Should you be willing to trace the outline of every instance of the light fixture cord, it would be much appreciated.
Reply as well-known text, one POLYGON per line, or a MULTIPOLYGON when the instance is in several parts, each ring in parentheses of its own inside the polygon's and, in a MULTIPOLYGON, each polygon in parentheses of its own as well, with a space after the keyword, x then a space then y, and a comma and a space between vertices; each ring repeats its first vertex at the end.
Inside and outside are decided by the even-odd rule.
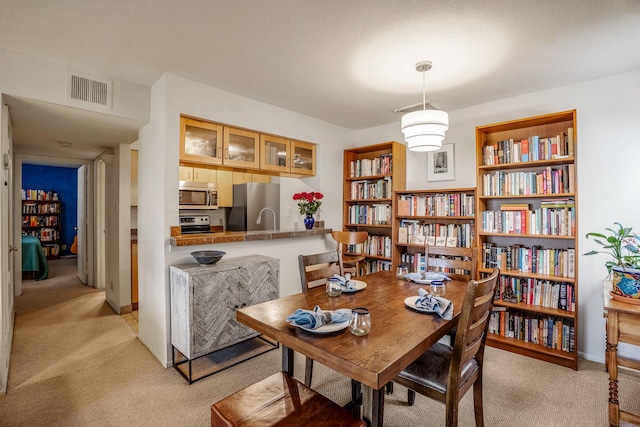
POLYGON ((422 71, 423 77, 423 110, 426 110, 426 83, 425 76, 426 70, 424 70, 422 71))

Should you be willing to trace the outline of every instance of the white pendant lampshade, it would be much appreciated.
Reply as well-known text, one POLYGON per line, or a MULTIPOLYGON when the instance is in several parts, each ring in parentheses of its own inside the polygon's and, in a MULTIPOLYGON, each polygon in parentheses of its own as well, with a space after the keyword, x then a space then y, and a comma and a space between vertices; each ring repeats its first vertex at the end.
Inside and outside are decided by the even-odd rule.
POLYGON ((445 133, 448 128, 448 113, 440 110, 420 110, 405 114, 402 118, 401 122, 402 130, 405 136, 405 140, 410 151, 417 151, 422 152, 429 151, 433 151, 441 149, 445 133))
POLYGON ((423 73, 423 110, 416 111, 405 114, 401 120, 401 127, 409 150, 418 152, 433 151, 441 149, 444 136, 449 124, 448 117, 448 113, 440 110, 426 110, 426 103, 425 78, 425 72, 431 69, 432 65, 431 61, 423 61, 416 64, 416 70, 423 73))

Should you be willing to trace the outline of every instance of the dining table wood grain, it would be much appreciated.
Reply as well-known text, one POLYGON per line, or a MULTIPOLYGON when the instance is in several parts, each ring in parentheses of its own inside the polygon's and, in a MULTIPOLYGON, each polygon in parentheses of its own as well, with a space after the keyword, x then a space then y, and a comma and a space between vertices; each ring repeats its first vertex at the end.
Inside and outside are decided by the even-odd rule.
POLYGON ((422 313, 405 305, 405 298, 418 295, 418 288, 425 288, 428 292, 429 285, 396 278, 392 271, 382 271, 357 278, 367 284, 366 288, 357 292, 343 293, 336 297, 328 296, 323 287, 317 287, 305 292, 238 309, 236 313, 237 320, 266 336, 278 341, 283 347, 283 369, 293 375, 292 350, 300 353, 362 384, 362 409, 364 415, 372 426, 381 426, 383 422, 383 388, 397 374, 455 327, 460 313, 467 282, 452 280, 446 284, 446 298, 453 303, 453 320, 446 320, 433 313, 422 313), (348 328, 327 334, 312 333, 291 325, 285 319, 298 308, 312 310, 316 305, 325 310, 364 307, 370 311, 372 329, 367 336, 354 336, 348 328))

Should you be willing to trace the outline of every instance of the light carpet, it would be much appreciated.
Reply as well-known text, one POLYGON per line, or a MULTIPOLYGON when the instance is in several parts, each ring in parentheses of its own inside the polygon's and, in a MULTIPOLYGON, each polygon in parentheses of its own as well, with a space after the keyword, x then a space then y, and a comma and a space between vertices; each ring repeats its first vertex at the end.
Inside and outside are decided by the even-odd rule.
MULTIPOLYGON (((7 395, 0 396, 0 426, 210 426, 210 407, 212 403, 275 372, 280 369, 280 351, 272 351, 189 385, 173 368, 164 369, 139 340, 124 320, 113 312, 104 299, 104 293, 82 285, 75 276, 75 260, 50 261, 50 279, 38 282, 25 282, 24 294, 15 299, 16 318, 7 395)), ((484 381, 485 426, 607 426, 608 377, 602 365, 591 362, 581 362, 579 371, 575 371, 492 348, 487 348, 484 381)), ((413 408, 406 405, 406 390, 396 384, 394 394, 385 397, 385 426, 444 426, 445 406, 419 395, 413 408)), ((350 394, 349 380, 320 364, 315 364, 313 388, 341 404, 346 403, 350 394)), ((640 375, 623 371, 620 376, 620 400, 623 408, 640 414, 640 375)), ((472 396, 470 392, 460 404, 460 426, 474 426, 472 396)), ((296 358, 297 377, 303 374, 303 357, 296 358)))

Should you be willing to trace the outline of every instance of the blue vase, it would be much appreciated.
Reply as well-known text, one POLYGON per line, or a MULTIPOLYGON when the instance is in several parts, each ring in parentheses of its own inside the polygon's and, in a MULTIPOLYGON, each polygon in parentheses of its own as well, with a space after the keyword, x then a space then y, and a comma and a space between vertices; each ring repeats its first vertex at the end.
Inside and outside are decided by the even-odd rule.
POLYGON ((314 219, 312 215, 313 214, 307 214, 306 218, 304 218, 304 222, 305 228, 309 230, 313 229, 315 220, 314 219))

